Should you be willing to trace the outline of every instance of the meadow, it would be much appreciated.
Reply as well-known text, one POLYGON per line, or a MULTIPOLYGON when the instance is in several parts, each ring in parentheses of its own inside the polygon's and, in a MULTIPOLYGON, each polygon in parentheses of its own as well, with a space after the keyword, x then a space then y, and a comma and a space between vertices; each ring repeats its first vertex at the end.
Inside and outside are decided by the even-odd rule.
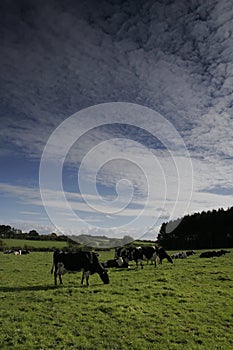
MULTIPOLYGON (((97 274, 90 277, 90 287, 80 286, 81 273, 63 275, 64 285, 54 287, 53 277, 50 273, 52 258, 52 252, 33 252, 28 255, 17 256, 0 253, 0 300, 1 304, 0 327, 0 349, 56 349, 99 350, 128 349, 133 350, 154 349, 158 350, 177 349, 193 350, 216 349, 227 350, 233 348, 233 249, 231 253, 224 256, 207 259, 198 258, 201 251, 185 260, 175 260, 173 265, 165 261, 155 269, 153 265, 145 265, 143 270, 135 268, 133 262, 130 269, 109 269, 110 285, 104 285, 97 274)), ((113 257, 113 252, 100 252, 100 261, 113 257)))
POLYGON ((41 240, 35 240, 17 239, 3 239, 4 244, 7 250, 8 249, 15 247, 17 247, 22 249, 26 247, 30 247, 38 249, 50 249, 54 248, 61 249, 67 246, 67 242, 61 241, 53 241, 47 240, 49 241, 41 240))

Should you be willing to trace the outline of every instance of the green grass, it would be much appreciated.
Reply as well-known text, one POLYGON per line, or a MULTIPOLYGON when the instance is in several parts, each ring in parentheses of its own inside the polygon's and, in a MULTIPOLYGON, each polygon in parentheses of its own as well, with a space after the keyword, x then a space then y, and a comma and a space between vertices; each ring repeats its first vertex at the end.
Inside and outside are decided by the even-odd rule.
POLYGON ((19 247, 23 248, 25 247, 44 248, 51 248, 55 247, 59 249, 63 249, 62 248, 67 246, 67 242, 59 241, 48 241, 42 240, 42 241, 18 239, 3 239, 3 241, 6 245, 7 250, 8 249, 14 247, 19 247))
MULTIPOLYGON (((173 265, 165 261, 155 269, 153 265, 145 265, 144 269, 135 269, 134 263, 129 270, 109 269, 110 285, 103 285, 98 275, 91 276, 89 288, 80 285, 81 273, 63 275, 64 286, 53 287, 53 277, 50 273, 53 253, 34 253, 24 256, 17 256, 0 254, 0 296, 1 304, 0 349, 74 349, 97 350, 126 349, 135 350, 152 349, 161 350, 170 349, 201 350, 212 349, 227 350, 233 348, 233 250, 231 253, 218 258, 200 259, 198 254, 185 260, 175 260, 173 265)), ((101 252, 100 260, 103 261, 113 256, 112 252, 101 252)))

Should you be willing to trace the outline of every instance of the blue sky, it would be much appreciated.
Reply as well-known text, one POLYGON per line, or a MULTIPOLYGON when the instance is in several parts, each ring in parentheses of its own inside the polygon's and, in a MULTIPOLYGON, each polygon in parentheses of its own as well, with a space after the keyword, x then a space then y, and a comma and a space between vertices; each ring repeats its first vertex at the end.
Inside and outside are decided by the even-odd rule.
POLYGON ((99 1, 97 5, 92 1, 43 1, 37 2, 12 0, 0 2, 0 117, 1 121, 0 136, 0 222, 27 231, 35 228, 41 233, 51 232, 101 234, 118 237, 128 234, 135 237, 155 237, 163 221, 197 211, 232 207, 233 181, 233 112, 233 5, 230 0, 218 1, 143 1, 99 1), (42 203, 39 179, 43 150, 49 158, 47 188, 43 188, 47 203, 42 203), (60 184, 56 166, 62 165, 62 180, 60 184), (56 136, 54 148, 50 143, 56 129, 61 133, 56 136), (74 124, 73 128, 65 124, 72 115, 74 124), (68 144, 63 163, 59 158, 68 144), (117 103, 122 106, 124 113, 117 111, 117 103), (101 125, 92 127, 97 120, 101 125), (83 172, 78 176, 79 168, 83 172))

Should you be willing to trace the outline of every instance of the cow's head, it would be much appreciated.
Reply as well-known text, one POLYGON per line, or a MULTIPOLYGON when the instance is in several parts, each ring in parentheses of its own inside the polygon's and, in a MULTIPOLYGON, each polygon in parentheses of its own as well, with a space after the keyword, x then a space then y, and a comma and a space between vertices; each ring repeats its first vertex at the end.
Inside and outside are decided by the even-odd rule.
POLYGON ((109 284, 110 280, 109 282, 109 278, 107 270, 104 269, 102 272, 101 270, 100 277, 104 284, 109 284))

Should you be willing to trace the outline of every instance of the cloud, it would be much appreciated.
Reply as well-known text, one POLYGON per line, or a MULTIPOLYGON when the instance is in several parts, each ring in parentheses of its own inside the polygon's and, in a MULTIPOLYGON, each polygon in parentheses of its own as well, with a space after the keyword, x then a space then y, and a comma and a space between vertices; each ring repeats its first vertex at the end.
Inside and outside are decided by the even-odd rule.
POLYGON ((232 70, 226 56, 231 57, 232 38, 229 31, 232 18, 232 10, 229 2, 225 1, 214 9, 210 1, 197 7, 180 2, 162 5, 157 1, 152 7, 146 2, 136 11, 129 0, 124 6, 102 4, 98 10, 94 4, 90 7, 76 4, 73 11, 67 6, 63 12, 59 2, 55 7, 54 1, 49 1, 46 6, 31 5, 26 11, 24 7, 19 15, 22 4, 13 3, 16 9, 11 27, 3 27, 9 38, 2 47, 2 59, 7 68, 4 72, 4 79, 6 88, 5 105, 3 112, 7 114, 11 125, 19 129, 24 126, 18 135, 8 127, 8 134, 19 147, 29 147, 30 155, 39 155, 46 139, 55 126, 66 117, 83 107, 100 102, 122 100, 137 102, 159 110, 167 117, 183 132, 191 128, 195 130, 195 125, 201 115, 205 115, 208 108, 222 105, 223 110, 232 102, 231 89, 232 70), (225 91, 220 97, 215 97, 220 87, 225 91), (13 117, 16 112, 19 118, 15 124, 13 117), (221 53, 218 46, 227 49, 221 53), (219 11, 223 11, 224 16, 218 16, 219 11), (20 29, 15 31, 16 22, 20 29), (130 6, 131 15, 126 6, 130 6), (28 33, 25 40, 22 35, 28 33), (48 44, 51 47, 47 55, 48 44))
POLYGON ((20 214, 32 216, 39 215, 39 213, 38 212, 30 211, 21 211, 20 214))
MULTIPOLYGON (((190 210, 199 210, 219 205, 227 206, 231 203, 233 145, 232 141, 233 71, 233 39, 232 35, 233 7, 230 0, 224 0, 220 2, 200 1, 139 2, 131 1, 110 3, 105 1, 95 3, 91 1, 67 2, 49 0, 39 4, 13 0, 8 7, 1 3, 1 55, 0 62, 2 69, 0 88, 1 98, 0 106, 1 120, 0 136, 3 147, 0 155, 10 158, 11 154, 20 154, 30 159, 39 161, 46 142, 56 127, 70 115, 86 107, 105 102, 122 101, 137 103, 152 108, 171 121, 183 138, 189 150, 194 170, 194 190, 190 210)), ((67 158, 64 177, 68 176, 68 167, 72 177, 86 153, 102 141, 120 137, 131 137, 150 149, 156 156, 166 175, 168 193, 165 211, 171 213, 178 184, 175 167, 168 155, 158 142, 139 130, 119 126, 107 127, 92 131, 73 146, 67 158)), ((116 184, 121 178, 129 177, 135 190, 134 203, 141 205, 141 201, 146 192, 146 182, 141 171, 136 171, 134 165, 119 160, 106 165, 99 170, 97 181, 106 198, 114 197, 116 184)), ((151 158, 137 146, 124 148, 119 139, 113 142, 94 159, 91 165, 95 166, 109 153, 122 158, 136 154, 144 161, 143 167, 149 168, 151 158)), ((4 186, 5 195, 23 198, 25 202, 41 206, 38 190, 22 187, 11 187, 4 186)), ((72 196, 68 181, 66 193, 75 208, 91 213, 90 208, 84 208, 80 198, 72 196)), ((54 208, 62 210, 62 204, 52 192, 49 205, 54 208)), ((162 176, 155 176, 155 183, 160 192, 163 185, 162 176)), ((188 174, 182 183, 183 193, 187 190, 188 174)), ((161 193, 157 192, 155 207, 160 206, 161 193)), ((85 172, 86 180, 90 180, 93 174, 85 172)), ((135 208, 128 208, 128 215, 133 215, 135 208)), ((177 156, 177 161, 184 165, 184 159, 177 156)), ((60 144, 70 137, 67 132, 60 144)), ((180 198, 180 209, 184 202, 184 198, 180 198)), ((97 206, 96 197, 91 198, 97 206)))

